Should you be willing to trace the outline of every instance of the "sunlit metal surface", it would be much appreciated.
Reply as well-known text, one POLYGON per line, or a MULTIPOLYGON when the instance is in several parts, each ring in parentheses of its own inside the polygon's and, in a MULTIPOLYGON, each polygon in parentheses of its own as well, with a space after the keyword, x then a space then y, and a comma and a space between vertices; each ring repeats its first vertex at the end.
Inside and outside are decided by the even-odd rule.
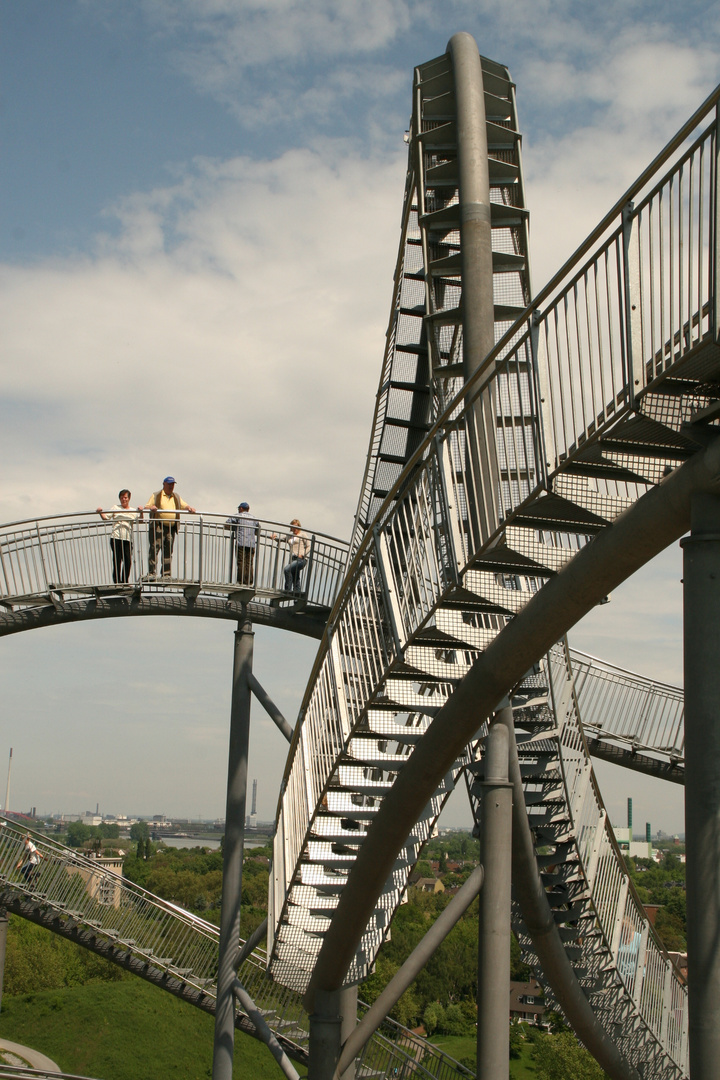
MULTIPOLYGON (((570 261, 502 337, 479 372, 455 396, 414 453, 402 447, 404 470, 386 494, 379 479, 390 398, 381 394, 353 544, 355 553, 305 696, 283 786, 276 840, 271 910, 275 925, 270 967, 277 978, 303 990, 359 849, 387 792, 432 718, 482 651, 546 581, 626 508, 720 432, 715 421, 720 354, 716 344, 715 249, 707 240, 714 226, 715 93, 624 197, 570 261)), ((458 259, 438 266, 437 240, 459 249, 458 217, 451 190, 445 190, 444 208, 421 214, 421 193, 456 175, 457 131, 452 118, 452 76, 447 56, 417 69, 406 207, 395 292, 401 298, 412 229, 417 229, 417 280, 450 277, 447 309, 428 288, 413 308, 437 367, 452 361, 449 378, 462 358, 461 283, 458 259)), ((637 933, 645 957, 651 936, 641 911, 628 907, 615 878, 604 892, 599 878, 595 887, 619 936, 610 951, 612 976, 604 989, 613 1003, 603 1012, 626 1032, 643 1029, 637 1045, 626 1039, 628 1061, 644 1065, 646 1076, 680 1077, 685 1070, 686 992, 664 959, 636 963, 630 981, 628 957, 637 933), (646 1039, 655 1047, 648 1061, 646 1039)), ((441 782, 388 879, 345 980, 348 984, 364 977, 382 941, 415 861, 464 760, 441 782)), ((634 728, 672 754, 679 733, 675 719, 634 728)), ((506 210, 514 255, 520 256, 522 207, 506 210)), ((396 339, 404 304, 396 299, 388 339, 396 339)), ((557 786, 558 814, 572 814, 563 782, 557 786)), ((396 353, 386 355, 385 380, 391 379, 396 353)), ((423 341, 415 333, 415 356, 421 358, 423 341)), ((512 147, 514 138, 508 124, 502 137, 512 147)), ((588 762, 583 777, 595 789, 588 762)))

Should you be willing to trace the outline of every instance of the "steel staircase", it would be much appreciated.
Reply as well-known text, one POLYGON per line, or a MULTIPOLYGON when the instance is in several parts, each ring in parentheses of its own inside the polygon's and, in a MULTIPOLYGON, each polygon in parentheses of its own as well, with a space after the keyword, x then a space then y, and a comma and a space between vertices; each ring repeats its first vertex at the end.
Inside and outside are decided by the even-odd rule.
MULTIPOLYGON (((279 804, 270 907, 275 934, 268 940, 272 976, 302 992, 307 986, 339 899, 350 882, 356 899, 365 886, 351 871, 384 801, 436 715, 488 647, 523 616, 527 603, 625 510, 719 435, 720 357, 713 245, 716 207, 714 170, 717 90, 616 205, 574 256, 504 334, 513 303, 502 304, 495 289, 496 345, 478 371, 460 388, 463 356, 460 222, 463 211, 453 163, 458 154, 449 55, 417 68, 403 228, 388 339, 366 475, 355 525, 352 560, 303 700, 279 804), (430 425, 424 442, 413 450, 409 423, 395 424, 393 385, 411 356, 405 410, 430 425)), ((556 731, 570 732, 545 685, 535 687, 539 701, 524 703, 536 720, 523 732, 529 820, 553 855, 559 931, 606 1030, 648 1077, 684 1075, 686 996, 613 864, 612 842, 598 824, 603 813, 580 733, 559 751, 556 731), (580 787, 597 815, 589 834, 577 816, 580 787), (574 856, 591 834, 598 843, 590 868, 574 856), (577 766, 568 789, 571 754, 577 766)), ((467 757, 462 755, 441 780, 398 854, 344 979, 347 985, 364 978, 384 937, 414 863, 467 757)), ((511 194, 493 214, 493 249, 519 309, 526 299, 525 211, 507 172, 503 175, 511 194)), ((513 110, 488 135, 489 153, 505 167, 520 162, 513 110)), ((482 61, 492 87, 499 69, 482 61)))
MULTIPOLYGON (((532 833, 540 875, 552 913, 579 984, 605 1028, 614 1035, 627 1059, 641 1066, 642 1073, 652 1061, 655 1074, 674 1078, 684 1074, 687 1049, 687 988, 650 925, 627 872, 592 771, 578 703, 576 658, 565 644, 556 648, 521 685, 513 700, 513 713, 526 812, 532 833)), ((516 898, 513 907, 513 927, 526 960, 543 982, 542 970, 516 898)), ((471 802, 478 822, 480 789, 471 785, 471 802)), ((469 771, 482 771, 482 745, 478 744, 479 760, 469 771)), ((545 988, 550 1004, 554 1005, 551 988, 545 988)), ((588 658, 583 659, 587 681, 588 658)))
MULTIPOLYGON (((218 927, 154 895, 113 872, 97 859, 89 858, 48 838, 33 835, 33 841, 43 856, 36 874, 28 880, 15 867, 23 858, 23 831, 10 819, 0 818, 0 906, 88 949, 206 1012, 214 1012, 215 1004, 219 932, 218 927)), ((471 1075, 461 1064, 393 1021, 387 1020, 367 1045, 358 1061, 358 1078, 408 1069, 415 1075, 449 1080, 460 1075, 471 1075)), ((308 1018, 298 995, 267 977, 265 951, 257 948, 239 968, 239 978, 290 1058, 307 1062, 308 1018)), ((240 1008, 236 1015, 236 1028, 255 1037, 255 1027, 240 1008)))
MULTIPOLYGON (((446 55, 416 69, 414 94, 420 99, 422 116, 411 142, 392 309, 365 471, 349 554, 354 554, 388 493, 393 490, 407 462, 421 445, 433 423, 463 385, 461 295, 461 266, 456 105, 450 60, 446 55)), ((530 299, 526 210, 514 87, 506 67, 481 57, 489 159, 493 259, 495 336, 497 341, 523 311, 530 299)))

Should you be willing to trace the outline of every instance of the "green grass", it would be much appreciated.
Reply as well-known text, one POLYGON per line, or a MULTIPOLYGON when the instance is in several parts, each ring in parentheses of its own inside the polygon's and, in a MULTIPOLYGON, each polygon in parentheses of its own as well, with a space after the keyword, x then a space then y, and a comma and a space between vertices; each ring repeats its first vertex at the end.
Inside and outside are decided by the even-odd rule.
POLYGON ((537 1071, 532 1056, 532 1045, 527 1043, 522 1046, 519 1058, 510 1060, 510 1076, 511 1080, 537 1080, 537 1071))
POLYGON ((471 1058, 475 1061, 476 1051, 476 1035, 464 1036, 455 1036, 434 1034, 428 1041, 459 1062, 471 1058))
MULTIPOLYGON (((119 982, 92 982, 82 986, 3 998, 0 1016, 0 1036, 41 1051, 56 1062, 63 1071, 104 1080, 207 1080, 212 1074, 213 1017, 136 978, 119 982)), ((275 1080, 283 1074, 265 1046, 251 1037, 236 1033, 234 1077, 251 1077, 255 1080, 275 1080)))
MULTIPOLYGON (((476 1036, 455 1036, 433 1035, 431 1042, 445 1052, 457 1060, 467 1063, 468 1059, 476 1060, 476 1036)), ((524 1042, 521 1047, 521 1053, 519 1058, 510 1060, 510 1080, 537 1080, 537 1073, 532 1057, 532 1043, 524 1042)))

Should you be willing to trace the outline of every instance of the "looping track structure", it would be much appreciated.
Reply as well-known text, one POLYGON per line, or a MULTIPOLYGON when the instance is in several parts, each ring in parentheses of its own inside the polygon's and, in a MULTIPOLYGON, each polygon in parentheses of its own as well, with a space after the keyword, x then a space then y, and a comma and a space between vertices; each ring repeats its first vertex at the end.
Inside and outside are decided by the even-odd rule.
POLYGON ((564 633, 612 589, 689 528, 692 493, 720 490, 720 293, 718 289, 718 88, 630 188, 549 284, 531 300, 528 231, 514 86, 506 67, 481 57, 472 38, 459 33, 443 55, 415 69, 407 178, 390 319, 368 457, 350 548, 323 537, 302 596, 283 598, 276 578, 259 576, 251 593, 236 588, 220 539, 220 522, 189 534, 169 581, 116 588, 97 571, 80 565, 79 555, 99 542, 99 525, 81 522, 67 544, 78 570, 62 579, 48 563, 58 523, 24 523, 0 535, 0 634, 80 618, 125 614, 178 613, 254 619, 322 638, 289 751, 278 807, 269 901, 267 965, 272 979, 313 1002, 314 994, 356 984, 369 972, 408 884, 410 872, 461 772, 476 803, 472 775, 481 768, 486 725, 498 709, 510 727, 516 934, 578 1034, 614 1080, 688 1076, 687 989, 649 924, 624 867, 592 769, 591 753, 679 783, 684 782, 682 693, 570 651, 564 633))
MULTIPOLYGON (((613 1075, 679 1076, 687 1074, 686 992, 634 896, 606 820, 584 739, 556 710, 572 690, 551 701, 553 662, 542 655, 593 603, 689 527, 689 491, 717 485, 717 453, 713 454, 720 360, 715 282, 716 91, 537 298, 528 305, 527 233, 513 87, 507 70, 478 57, 473 40, 458 34, 445 55, 416 69, 408 173, 390 327, 367 468, 353 539, 353 561, 333 612, 305 696, 283 783, 275 845, 270 968, 276 978, 294 987, 329 990, 358 981, 369 971, 416 860, 461 769, 471 762, 462 745, 507 695, 519 694, 526 725, 519 746, 535 839, 557 879, 556 940, 566 961, 545 972, 564 1007, 590 1002, 595 1024, 572 1016, 591 1050, 613 1075), (464 255, 464 237, 480 223, 491 230, 495 345, 478 365, 466 352, 482 269, 464 255), (460 182, 468 158, 484 143, 488 159, 486 203, 460 182), (523 676, 539 664, 534 703, 523 676), (489 657, 515 658, 491 676, 489 657), (527 728, 528 708, 546 716, 527 728), (538 619, 547 612, 547 632, 538 631, 538 619)), ((678 757, 678 731, 668 743, 660 733, 651 758, 678 757)))

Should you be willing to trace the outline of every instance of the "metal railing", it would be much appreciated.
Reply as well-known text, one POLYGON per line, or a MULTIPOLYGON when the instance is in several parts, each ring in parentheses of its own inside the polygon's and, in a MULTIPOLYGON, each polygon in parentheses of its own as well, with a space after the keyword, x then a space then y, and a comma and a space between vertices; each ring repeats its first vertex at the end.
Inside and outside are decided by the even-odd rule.
MULTIPOLYGON (((313 834, 336 788, 357 791, 358 806, 377 805, 393 782, 398 767, 376 755, 351 778, 342 761, 387 681, 401 664, 416 669, 418 687, 457 682, 510 617, 594 535, 695 449, 683 446, 679 429, 707 403, 705 345, 716 337, 715 254, 717 173, 707 164, 715 159, 717 118, 700 130, 720 97, 720 87, 615 207, 576 254, 501 339, 430 432, 383 503, 352 562, 306 690, 284 778, 275 846, 276 885, 271 909, 280 942, 288 908, 314 903, 307 863, 313 861, 313 834), (494 582, 508 600, 486 614, 455 615, 456 633, 443 636, 444 602, 500 547, 537 568, 537 574, 495 573, 494 582), (679 436, 660 448, 642 443, 643 428, 627 434, 623 422, 634 413, 643 413, 679 436), (543 509, 549 491, 576 508, 570 517, 544 520, 543 509), (670 375, 682 380, 683 394, 661 394, 663 381, 670 375), (674 155, 674 163, 664 176, 660 168, 674 155)), ((409 874, 399 866, 378 901, 376 926, 369 924, 348 979, 360 978, 372 961, 409 874)), ((271 958, 271 968, 301 987, 313 964, 307 953, 321 944, 308 916, 308 935, 297 934, 296 963, 288 941, 271 958)), ((342 837, 349 853, 321 880, 328 896, 338 893, 354 862, 351 841, 342 837)), ((415 722, 408 708, 398 723, 415 722)), ((401 752, 412 754, 410 739, 401 752)))
MULTIPOLYGON (((35 868, 29 868, 23 840, 28 831, 0 814, 0 895, 19 894, 88 930, 101 939, 202 993, 205 998, 215 999, 219 936, 219 928, 169 901, 163 900, 108 868, 103 862, 70 849, 52 839, 32 833, 32 841, 42 857, 35 868)), ((358 1066, 386 1069, 388 1075, 413 1075, 443 1079, 471 1074, 448 1055, 388 1018, 357 1059, 358 1066)), ((257 948, 239 968, 239 979, 273 1031, 301 1050, 306 1049, 309 1037, 309 1023, 299 995, 267 977, 265 949, 257 948)), ((368 1008, 361 1002, 357 1003, 360 1016, 368 1008)))
POLYGON ((235 530, 222 515, 177 513, 177 522, 138 516, 130 526, 130 569, 127 582, 113 580, 118 576, 110 540, 113 522, 101 520, 97 514, 74 514, 13 523, 0 527, 0 603, 19 607, 54 593, 66 597, 91 591, 158 587, 200 587, 203 591, 227 593, 253 588, 257 599, 301 599, 310 605, 327 609, 333 605, 344 571, 348 547, 344 542, 317 532, 307 534, 309 546, 304 567, 299 572, 296 593, 287 594, 285 570, 291 560, 293 534, 289 526, 260 520, 252 530, 255 544, 251 559, 239 563, 236 554, 235 530), (171 544, 172 553, 164 566, 163 543, 171 544), (155 549, 155 577, 149 577, 149 562, 155 549))
POLYGON ((634 750, 648 751, 668 757, 673 761, 682 761, 684 754, 684 693, 682 688, 643 677, 571 648, 570 660, 574 674, 574 685, 579 704, 583 729, 588 737, 606 739, 629 746, 634 750))
MULTIPOLYGON (((579 940, 589 957, 579 961, 580 967, 601 964, 603 969, 612 969, 619 977, 626 995, 645 1024, 644 1051, 651 1058, 658 1042, 683 1072, 687 1063, 687 988, 648 919, 632 883, 592 771, 584 735, 585 717, 575 706, 571 689, 577 669, 577 654, 558 646, 546 663, 554 702, 566 702, 566 708, 554 710, 560 727, 557 737, 566 801, 573 829, 574 842, 591 901, 593 917, 584 923, 579 940), (598 957, 598 928, 601 934, 606 956, 598 957)), ((623 995, 598 995, 593 1004, 596 1011, 605 1012, 604 1021, 609 1028, 623 1012, 623 995)), ((631 1036, 618 1030, 615 1037, 628 1043, 622 1048, 630 1060, 642 1060, 643 1048, 638 1044, 639 1032, 631 1036)))

